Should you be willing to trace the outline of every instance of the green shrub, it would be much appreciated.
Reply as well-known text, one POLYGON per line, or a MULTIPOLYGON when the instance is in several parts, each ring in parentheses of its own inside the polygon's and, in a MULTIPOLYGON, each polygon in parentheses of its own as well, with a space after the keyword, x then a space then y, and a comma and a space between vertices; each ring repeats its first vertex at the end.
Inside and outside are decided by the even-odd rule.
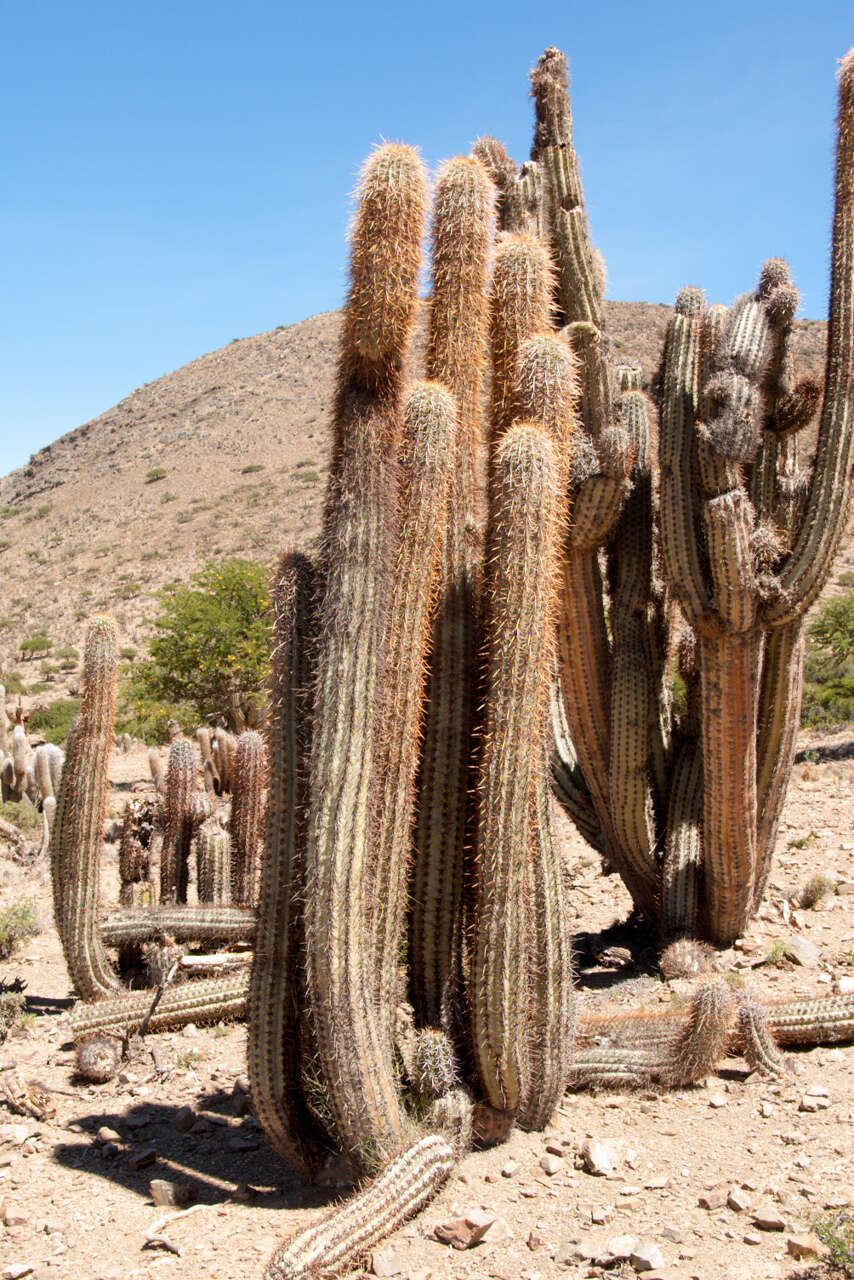
POLYGON ((30 728, 39 732, 46 741, 59 745, 64 742, 80 707, 80 698, 62 698, 54 701, 46 709, 35 711, 30 718, 30 728))
POLYGON ((854 1280, 854 1218, 850 1213, 842 1211, 833 1218, 818 1219, 812 1229, 829 1250, 828 1264, 831 1269, 830 1274, 854 1280))
POLYGON ((264 464, 256 463, 249 464, 241 468, 240 474, 244 475, 259 472, 265 469, 264 464))
POLYGON ((163 467, 156 467, 149 470, 144 477, 144 482, 147 484, 153 483, 164 479, 167 473, 166 469, 163 467))
POLYGON ((40 815, 27 798, 19 801, 6 801, 0 804, 0 816, 17 827, 27 836, 31 836, 42 830, 42 819, 40 815))
POLYGON ((141 693, 132 680, 124 680, 120 687, 115 726, 117 734, 127 733, 145 742, 160 745, 170 741, 170 723, 176 721, 184 733, 191 734, 197 725, 199 717, 194 707, 186 702, 168 702, 150 698, 141 693))
POLYGON ((45 652, 51 649, 53 644, 52 640, 43 633, 39 632, 34 634, 23 641, 20 647, 23 654, 32 656, 40 652, 45 652))
POLYGON ((4 685, 7 695, 26 695, 27 688, 23 680, 17 671, 12 671, 7 673, 0 673, 0 682, 4 685))
POLYGON ((34 903, 28 901, 13 905, 0 912, 0 959, 8 959, 20 943, 28 938, 39 934, 34 903))
POLYGON ((131 680, 133 698, 171 704, 185 703, 194 708, 197 718, 228 714, 234 700, 245 709, 262 706, 267 677, 270 633, 267 611, 269 573, 266 567, 253 561, 235 558, 221 563, 209 563, 191 579, 191 586, 176 584, 159 591, 160 614, 154 619, 155 634, 149 643, 149 657, 138 662, 131 680))
POLYGON ((802 723, 812 726, 828 728, 854 721, 854 592, 847 592, 824 602, 817 610, 807 629, 807 651, 802 717, 802 723))

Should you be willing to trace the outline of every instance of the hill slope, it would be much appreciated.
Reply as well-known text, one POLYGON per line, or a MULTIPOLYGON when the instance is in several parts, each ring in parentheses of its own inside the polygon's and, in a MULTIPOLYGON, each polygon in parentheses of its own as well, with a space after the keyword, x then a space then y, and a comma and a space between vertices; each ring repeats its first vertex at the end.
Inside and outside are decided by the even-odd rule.
MULTIPOLYGON (((318 532, 328 452, 329 422, 341 312, 332 312, 268 333, 236 341, 138 389, 109 411, 68 433, 35 455, 27 466, 0 480, 0 534, 5 586, 0 614, 0 671, 15 665, 22 640, 41 628, 58 644, 80 644, 86 616, 105 608, 116 615, 126 644, 143 642, 157 588, 172 579, 184 579, 207 558, 239 555, 269 560, 285 545, 306 546, 318 532)), ((638 358, 648 377, 655 367, 671 309, 660 304, 608 302, 608 326, 617 354, 638 358)), ((825 325, 819 322, 802 322, 798 334, 800 367, 816 373, 821 365, 825 325)))

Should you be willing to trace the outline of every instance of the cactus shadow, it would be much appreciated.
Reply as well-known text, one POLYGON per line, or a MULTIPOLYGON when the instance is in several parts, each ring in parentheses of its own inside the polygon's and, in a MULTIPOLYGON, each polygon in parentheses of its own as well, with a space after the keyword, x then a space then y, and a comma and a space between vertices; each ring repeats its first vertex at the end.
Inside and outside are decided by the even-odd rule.
POLYGON ((573 937, 573 950, 576 986, 580 990, 601 991, 658 977, 658 960, 659 946, 657 934, 642 918, 632 915, 625 920, 615 922, 601 930, 580 932, 573 937))
POLYGON ((154 1178, 185 1185, 188 1203, 213 1205, 236 1202, 271 1208, 314 1208, 332 1204, 350 1189, 342 1185, 318 1186, 304 1184, 297 1173, 268 1147, 251 1117, 239 1124, 234 1095, 221 1090, 194 1099, 194 1109, 204 1124, 204 1131, 191 1134, 181 1127, 180 1106, 142 1100, 129 1111, 105 1109, 70 1118, 65 1125, 76 1139, 57 1143, 52 1158, 60 1165, 116 1184, 150 1201, 150 1183, 154 1178), (96 1135, 105 1126, 119 1135, 120 1142, 99 1142, 96 1135), (225 1124, 216 1123, 220 1116, 225 1124))

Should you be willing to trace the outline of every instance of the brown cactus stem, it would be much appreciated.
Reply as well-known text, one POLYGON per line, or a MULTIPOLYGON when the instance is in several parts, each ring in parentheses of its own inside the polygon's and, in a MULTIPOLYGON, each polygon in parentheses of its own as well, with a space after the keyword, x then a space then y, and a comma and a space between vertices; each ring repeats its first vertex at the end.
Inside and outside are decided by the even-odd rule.
POLYGON ((306 869, 307 981, 319 1061, 324 1078, 335 1084, 328 1092, 340 1146, 358 1169, 375 1170, 404 1147, 407 1137, 393 1067, 371 997, 372 964, 367 919, 375 904, 368 879, 372 773, 375 761, 377 700, 384 680, 384 654, 397 543, 398 490, 397 457, 401 424, 402 365, 414 318, 426 195, 424 172, 416 154, 403 146, 386 145, 371 156, 362 179, 360 206, 352 234, 352 282, 346 311, 335 418, 335 444, 324 521, 323 563, 324 593, 319 610, 317 671, 315 688, 306 869))
POLYGON ((696 935, 701 886, 703 790, 702 754, 698 743, 689 740, 682 748, 674 764, 667 816, 665 851, 662 873, 661 906, 661 927, 665 938, 696 935))
POLYGON ((118 644, 116 626, 112 619, 104 616, 94 618, 87 632, 83 670, 83 691, 80 712, 68 740, 50 847, 56 923, 72 984, 83 1001, 94 1001, 109 995, 119 987, 118 979, 107 958, 97 924, 103 832, 108 790, 108 765, 112 747, 118 668, 118 644))
POLYGON ((265 850, 261 866, 258 915, 249 993, 247 1065, 254 1110, 269 1142, 303 1176, 312 1178, 329 1144, 310 1112, 302 1091, 302 1064, 307 1052, 303 1039, 305 999, 305 947, 302 894, 304 883, 303 852, 305 840, 310 739, 310 701, 317 587, 316 573, 310 561, 299 553, 285 553, 278 564, 271 591, 273 632, 268 740, 269 804, 265 850))
POLYGON ((264 836, 264 784, 266 776, 266 765, 264 741, 258 731, 248 730, 238 736, 234 754, 232 786, 233 797, 230 822, 231 850, 232 898, 236 905, 253 905, 256 900, 261 846, 264 836))
POLYGON ((480 405, 488 325, 488 270, 492 236, 493 191, 481 164, 455 159, 442 170, 437 188, 433 227, 433 283, 426 362, 427 378, 443 384, 457 400, 459 427, 451 439, 450 476, 443 530, 440 576, 433 627, 415 829, 409 930, 411 997, 419 1021, 436 1027, 447 1013, 451 974, 459 955, 464 854, 478 666, 476 599, 482 559, 482 481, 477 471, 484 452, 480 405))
POLYGON ((558 669, 552 681, 550 698, 553 741, 552 770, 552 779, 555 795, 562 808, 575 824, 584 838, 601 853, 605 853, 606 849, 604 838, 592 797, 581 769, 566 719, 565 702, 558 669))
POLYGON ((850 50, 840 65, 835 204, 831 256, 831 276, 824 395, 811 485, 800 531, 791 553, 782 566, 763 614, 768 625, 778 626, 803 614, 815 600, 827 577, 847 520, 854 477, 854 270, 854 50, 850 50))
POLYGON ((546 721, 539 763, 533 781, 535 819, 532 825, 526 879, 526 904, 527 964, 529 977, 527 1019, 527 1067, 524 1087, 516 1120, 522 1129, 540 1130, 548 1124, 562 1097, 570 1068, 575 1010, 572 962, 572 948, 561 852, 554 825, 553 800, 549 783, 550 765, 546 721))
POLYGON ((477 843, 475 928, 471 970, 473 1040, 480 1080, 490 1106, 513 1115, 521 1103, 528 1070, 526 1043, 526 960, 519 943, 525 927, 524 891, 532 830, 532 796, 538 770, 544 767, 542 740, 553 654, 553 627, 560 520, 560 469, 553 444, 538 428, 519 423, 507 432, 495 454, 486 597, 488 651, 486 663, 484 736, 478 788, 479 816, 477 843))
POLYGON ((756 874, 756 734, 758 685, 759 639, 753 632, 735 636, 701 636, 699 642, 699 663, 701 682, 701 722, 704 792, 703 849, 704 885, 704 936, 720 945, 729 945, 743 932, 751 915, 756 874))
POLYGON ((279 1247, 265 1270, 265 1280, 308 1280, 322 1272, 336 1272, 356 1261, 429 1203, 454 1169, 458 1156, 453 1146, 437 1135, 428 1135, 397 1155, 375 1179, 318 1222, 295 1234, 279 1247))
POLYGON ((757 753, 757 866, 753 906, 756 911, 764 894, 770 872, 777 831, 794 759, 797 731, 799 726, 803 687, 804 629, 802 618, 771 632, 766 639, 758 709, 757 753))
MULTIPOLYGON (((377 956, 374 997, 390 1052, 397 999, 398 968, 405 916, 415 778, 419 755, 420 733, 431 617, 439 581, 450 476, 450 461, 457 452, 454 446, 458 428, 456 407, 453 398, 439 383, 416 383, 406 399, 401 455, 403 516, 394 587, 391 600, 387 638, 387 676, 380 697, 378 768, 383 785, 376 787, 374 900, 371 915, 372 946, 377 956)), ((456 903, 445 901, 445 911, 454 912, 456 903)))

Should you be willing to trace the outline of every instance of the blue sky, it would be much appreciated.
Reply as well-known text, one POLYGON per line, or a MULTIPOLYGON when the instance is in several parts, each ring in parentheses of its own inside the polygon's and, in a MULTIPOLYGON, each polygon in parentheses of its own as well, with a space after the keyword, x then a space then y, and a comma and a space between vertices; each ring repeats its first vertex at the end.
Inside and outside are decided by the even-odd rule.
POLYGON ((836 61, 854 41, 851 0, 823 0, 815 14, 787 0, 770 2, 556 4, 474 3, 285 5, 264 0, 147 0, 143 3, 0 0, 3 195, 0 200, 5 266, 0 342, 0 474, 141 385, 228 341, 339 306, 344 292, 349 198, 361 159, 383 137, 419 144, 431 166, 491 131, 521 160, 530 147, 532 112, 527 96, 527 70, 547 43, 559 45, 571 59, 576 134, 594 237, 607 260, 610 297, 668 302, 689 281, 724 302, 751 285, 764 256, 785 255, 803 292, 803 315, 821 318, 826 306, 836 61))

